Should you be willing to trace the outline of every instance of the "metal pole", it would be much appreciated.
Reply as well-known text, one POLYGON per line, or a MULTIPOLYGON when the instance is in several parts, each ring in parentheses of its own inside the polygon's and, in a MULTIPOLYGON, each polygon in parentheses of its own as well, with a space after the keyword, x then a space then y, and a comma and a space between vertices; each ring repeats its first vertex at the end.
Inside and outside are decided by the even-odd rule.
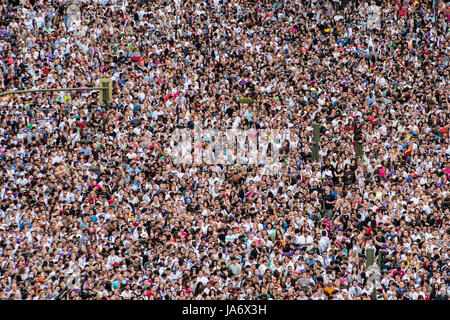
POLYGON ((313 142, 312 149, 312 157, 315 162, 318 162, 319 160, 319 156, 318 151, 319 153, 319 148, 317 143, 313 142))
POLYGON ((313 136, 312 153, 312 157, 314 161, 318 162, 319 161, 319 157, 318 150, 319 152, 320 133, 320 127, 319 123, 315 122, 312 123, 313 131, 313 136))
MULTIPOLYGON (((374 264, 374 256, 375 254, 374 249, 370 248, 372 249, 367 249, 366 264, 366 269, 374 264)), ((373 279, 373 285, 372 296, 372 300, 376 300, 376 281, 374 276, 373 279)))
POLYGON ((366 262, 366 267, 370 267, 374 262, 374 249, 370 248, 372 249, 367 249, 366 262))
POLYGON ((439 13, 438 12, 438 6, 439 6, 438 2, 440 1, 436 0, 433 0, 432 5, 434 12, 434 20, 433 24, 436 25, 437 23, 439 13))
POLYGON ((382 256, 384 252, 383 250, 379 250, 379 252, 377 262, 378 266, 380 269, 381 271, 382 269, 382 256))
POLYGON ((355 151, 356 159, 359 159, 363 154, 363 145, 360 141, 356 141, 355 146, 355 151))
POLYGON ((85 87, 83 88, 62 88, 42 89, 21 90, 19 90, 9 91, 0 93, 0 97, 1 96, 12 94, 34 93, 39 92, 45 92, 66 91, 85 91, 90 90, 88 91, 97 90, 102 90, 106 88, 100 87, 85 87))

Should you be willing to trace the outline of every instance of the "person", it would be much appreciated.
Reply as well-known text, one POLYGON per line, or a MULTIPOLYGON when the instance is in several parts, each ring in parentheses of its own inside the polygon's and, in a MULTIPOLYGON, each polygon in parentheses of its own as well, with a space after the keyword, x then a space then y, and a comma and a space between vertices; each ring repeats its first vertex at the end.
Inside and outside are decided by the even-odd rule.
POLYGON ((322 198, 324 202, 324 205, 325 211, 329 218, 332 218, 334 213, 334 206, 336 202, 336 198, 335 197, 331 192, 331 190, 329 186, 325 186, 322 198))
POLYGON ((233 274, 237 276, 238 275, 239 275, 242 269, 241 265, 240 264, 238 259, 236 258, 234 258, 232 263, 230 263, 228 267, 233 274))
POLYGON ((449 287, 447 283, 450 200, 448 190, 450 173, 449 114, 448 5, 433 11, 429 1, 376 1, 367 5, 361 1, 268 1, 212 1, 190 0, 164 1, 78 1, 80 15, 74 25, 68 25, 68 8, 61 1, 27 0, 16 6, 16 1, 0 1, 0 92, 20 90, 99 87, 101 78, 112 79, 112 103, 102 104, 97 90, 59 91, 0 95, 0 299, 142 299, 146 300, 221 299, 371 299, 374 293, 385 300, 425 298, 430 300, 448 298, 449 287), (375 262, 383 251, 381 279, 374 285, 368 280, 367 251, 375 248, 375 262), (318 160, 312 158, 314 122, 319 128, 318 160), (360 157, 355 156, 355 134, 362 146, 360 157), (79 267, 80 282, 67 283, 79 267))
POLYGON ((441 287, 438 294, 436 295, 435 300, 448 300, 448 294, 446 293, 446 289, 445 287, 441 287))

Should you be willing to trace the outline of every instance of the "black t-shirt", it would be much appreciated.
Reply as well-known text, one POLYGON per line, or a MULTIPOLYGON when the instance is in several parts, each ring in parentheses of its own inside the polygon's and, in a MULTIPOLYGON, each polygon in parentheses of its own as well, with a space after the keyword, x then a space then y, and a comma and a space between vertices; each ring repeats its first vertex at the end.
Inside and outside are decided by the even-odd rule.
POLYGON ((320 186, 315 186, 317 187, 313 187, 309 188, 309 192, 311 193, 315 191, 319 192, 318 193, 322 192, 322 188, 321 190, 320 186))
POLYGON ((191 267, 191 270, 195 270, 197 273, 200 269, 200 267, 196 265, 195 265, 191 267))
POLYGON ((290 242, 288 245, 287 243, 283 249, 283 252, 288 252, 292 251, 292 248, 290 242))
POLYGON ((346 170, 345 172, 344 170, 344 176, 346 184, 353 184, 355 180, 355 176, 354 171, 350 170, 346 170))
POLYGON ((324 193, 323 195, 323 199, 325 202, 325 209, 329 210, 334 208, 334 204, 330 204, 326 202, 329 201, 333 201, 335 200, 335 196, 332 194, 331 193, 327 194, 324 193))
MULTIPOLYGON (((382 235, 380 236, 376 236, 375 239, 380 243, 385 243, 386 241, 384 236, 382 235)), ((376 249, 378 250, 382 247, 380 245, 376 245, 376 249)))
POLYGON ((257 258, 259 253, 259 252, 258 248, 254 248, 252 251, 251 249, 250 256, 254 256, 252 257, 257 258))

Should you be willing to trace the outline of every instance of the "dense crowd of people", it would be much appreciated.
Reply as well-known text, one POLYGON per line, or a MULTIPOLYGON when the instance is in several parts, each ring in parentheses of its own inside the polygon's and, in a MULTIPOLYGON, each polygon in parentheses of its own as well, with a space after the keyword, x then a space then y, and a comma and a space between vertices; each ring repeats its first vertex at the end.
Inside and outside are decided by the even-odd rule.
POLYGON ((97 90, 9 94, 0 97, 0 299, 18 300, 91 299, 201 299, 348 300, 366 299, 447 300, 449 293, 449 153, 449 53, 450 3, 446 1, 407 0, 383 1, 306 1, 196 0, 152 1, 110 0, 50 1, 38 0, 14 1, 0 0, 0 92, 32 89, 98 87, 101 78, 113 79, 113 103, 101 105, 97 90), (240 128, 243 132, 274 132, 281 144, 275 173, 265 161, 251 161, 250 149, 244 149, 240 157, 183 163, 172 160, 178 144, 174 131, 192 132, 201 126, 201 151, 217 142, 211 133, 240 128), (313 158, 313 122, 319 123, 318 159, 313 158), (362 156, 355 156, 357 142, 362 142, 362 156), (369 268, 371 254, 380 271, 369 268))

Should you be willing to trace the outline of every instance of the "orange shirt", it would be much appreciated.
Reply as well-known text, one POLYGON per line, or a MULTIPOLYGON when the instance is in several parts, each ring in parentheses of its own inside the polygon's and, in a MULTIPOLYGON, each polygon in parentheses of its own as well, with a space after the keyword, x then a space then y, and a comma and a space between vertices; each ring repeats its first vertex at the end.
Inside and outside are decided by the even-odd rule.
POLYGON ((323 289, 328 293, 330 294, 328 295, 331 295, 335 288, 334 286, 330 288, 331 287, 327 286, 323 289))

